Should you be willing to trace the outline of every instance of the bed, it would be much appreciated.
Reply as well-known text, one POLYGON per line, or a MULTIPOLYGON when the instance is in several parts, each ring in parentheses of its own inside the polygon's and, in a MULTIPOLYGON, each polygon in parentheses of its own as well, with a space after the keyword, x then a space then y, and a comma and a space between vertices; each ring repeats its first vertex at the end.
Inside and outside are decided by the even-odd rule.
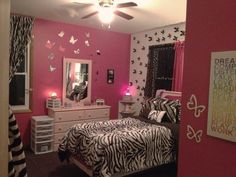
POLYGON ((90 176, 97 177, 123 176, 132 173, 153 167, 176 162, 177 157, 179 118, 179 111, 170 106, 176 105, 177 101, 157 96, 154 98, 150 98, 145 101, 138 117, 132 117, 121 119, 105 121, 76 124, 69 129, 63 138, 58 150, 59 157, 62 161, 68 159, 76 164, 90 176), (161 111, 165 113, 166 117, 162 115, 161 122, 159 116, 161 111), (158 114, 154 114, 155 110, 158 114), (175 120, 173 122, 173 115, 175 120))

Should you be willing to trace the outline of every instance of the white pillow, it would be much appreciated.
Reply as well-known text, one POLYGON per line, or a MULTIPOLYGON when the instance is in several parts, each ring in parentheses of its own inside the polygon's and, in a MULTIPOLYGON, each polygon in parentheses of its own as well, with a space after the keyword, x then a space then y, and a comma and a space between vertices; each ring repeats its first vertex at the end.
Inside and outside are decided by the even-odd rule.
POLYGON ((166 112, 167 111, 163 111, 151 110, 148 116, 148 119, 152 120, 156 120, 155 121, 160 123, 162 120, 162 119, 164 116, 166 112))

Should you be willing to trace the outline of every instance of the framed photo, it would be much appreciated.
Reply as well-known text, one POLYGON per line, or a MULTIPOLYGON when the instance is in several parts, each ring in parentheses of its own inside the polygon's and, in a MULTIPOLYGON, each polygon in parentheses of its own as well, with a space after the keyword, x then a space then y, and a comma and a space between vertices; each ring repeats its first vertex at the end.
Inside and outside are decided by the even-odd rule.
POLYGON ((109 84, 113 84, 114 82, 114 69, 107 69, 107 83, 109 84))
POLYGON ((236 83, 236 51, 226 51, 222 52, 212 52, 211 57, 210 83, 209 90, 208 118, 207 127, 207 133, 208 135, 223 139, 234 142, 236 142, 236 83))

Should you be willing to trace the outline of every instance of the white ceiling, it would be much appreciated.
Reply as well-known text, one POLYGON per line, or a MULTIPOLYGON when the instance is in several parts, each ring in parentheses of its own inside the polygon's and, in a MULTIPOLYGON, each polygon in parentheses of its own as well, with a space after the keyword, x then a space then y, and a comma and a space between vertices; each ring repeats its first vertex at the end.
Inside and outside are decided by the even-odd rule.
POLYGON ((93 2, 97 0, 11 0, 11 12, 14 13, 36 17, 51 20, 75 24, 89 27, 125 33, 134 33, 143 31, 148 30, 159 27, 177 23, 184 22, 186 17, 186 0, 114 0, 118 3, 129 2, 134 2, 139 5, 135 7, 124 8, 118 9, 121 11, 129 14, 134 17, 132 20, 126 20, 120 17, 115 15, 115 17, 111 24, 109 29, 105 26, 103 26, 99 20, 98 15, 96 15, 86 19, 82 19, 80 18, 94 11, 96 7, 90 6, 91 7, 86 7, 81 4, 76 4, 72 2, 89 3, 93 2))

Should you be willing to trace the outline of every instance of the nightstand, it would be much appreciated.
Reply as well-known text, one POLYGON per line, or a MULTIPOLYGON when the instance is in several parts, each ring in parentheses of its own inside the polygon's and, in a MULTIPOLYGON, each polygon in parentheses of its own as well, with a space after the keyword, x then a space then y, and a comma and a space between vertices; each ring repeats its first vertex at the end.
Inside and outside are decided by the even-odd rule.
POLYGON ((119 101, 119 118, 124 118, 131 117, 135 114, 135 110, 134 110, 132 105, 136 102, 132 101, 126 101, 123 100, 119 101))

